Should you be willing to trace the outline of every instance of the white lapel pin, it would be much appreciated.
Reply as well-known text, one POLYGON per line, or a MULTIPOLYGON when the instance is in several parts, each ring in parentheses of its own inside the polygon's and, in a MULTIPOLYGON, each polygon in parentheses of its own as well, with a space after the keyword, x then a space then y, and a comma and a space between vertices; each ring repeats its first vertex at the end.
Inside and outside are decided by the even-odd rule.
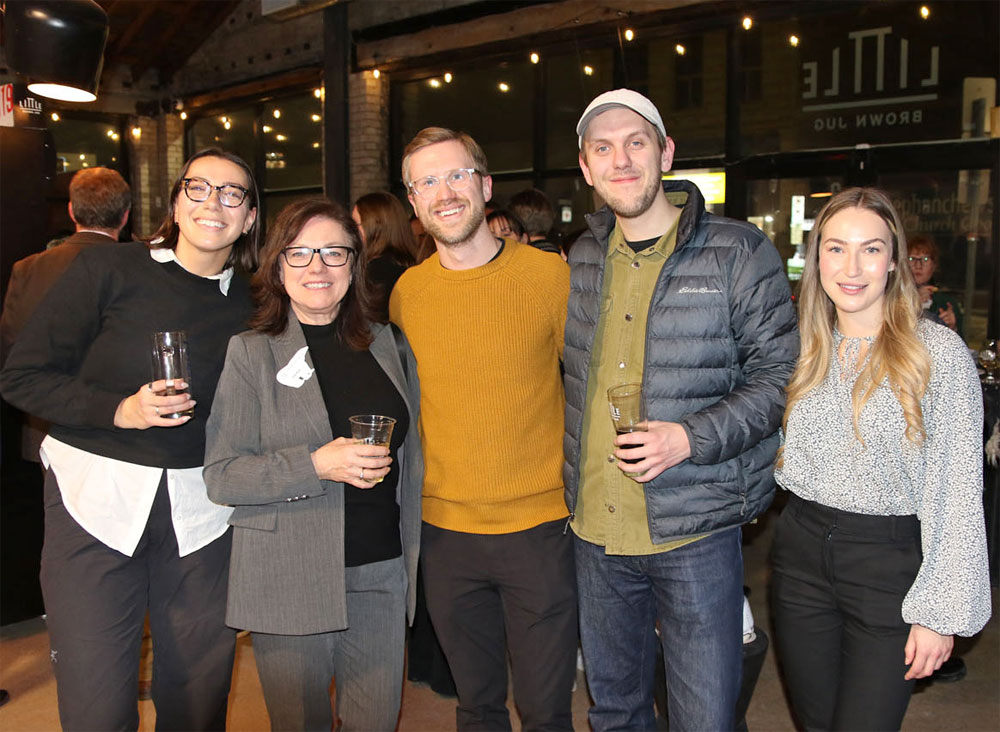
POLYGON ((286 365, 277 372, 276 379, 280 384, 294 388, 299 388, 314 374, 314 369, 309 366, 305 359, 306 355, 308 351, 308 347, 301 347, 294 355, 286 365))

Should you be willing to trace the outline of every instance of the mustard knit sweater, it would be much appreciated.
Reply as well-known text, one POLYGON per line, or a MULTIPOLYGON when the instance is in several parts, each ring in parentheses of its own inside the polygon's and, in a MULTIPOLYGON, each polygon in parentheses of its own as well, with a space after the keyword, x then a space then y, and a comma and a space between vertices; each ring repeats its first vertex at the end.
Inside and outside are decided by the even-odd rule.
POLYGON ((421 391, 420 425, 424 452, 423 520, 435 526, 462 533, 498 534, 519 531, 568 516, 561 478, 564 399, 560 370, 569 286, 569 268, 559 257, 507 239, 502 253, 488 264, 469 270, 445 270, 436 254, 402 274, 390 298, 390 318, 404 330, 416 357, 421 391))

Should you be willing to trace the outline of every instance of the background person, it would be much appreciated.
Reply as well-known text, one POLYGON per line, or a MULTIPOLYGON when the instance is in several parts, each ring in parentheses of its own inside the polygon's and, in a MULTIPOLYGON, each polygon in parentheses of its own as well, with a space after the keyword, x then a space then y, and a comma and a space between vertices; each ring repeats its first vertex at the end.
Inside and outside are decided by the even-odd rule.
POLYGON ((419 543, 422 461, 416 424, 419 394, 413 357, 398 331, 370 321, 360 236, 356 226, 340 207, 324 198, 308 198, 285 206, 272 226, 253 287, 257 306, 251 331, 232 338, 209 424, 205 476, 211 499, 236 508, 230 520, 234 533, 226 623, 253 633, 254 655, 272 727, 277 730, 330 730, 338 719, 338 729, 371 731, 395 729, 400 704, 407 610, 412 617, 419 543), (379 414, 397 419, 389 447, 361 444, 351 438, 350 415, 379 414), (330 679, 336 678, 336 714, 331 714, 330 679))
POLYGON ((549 239, 555 220, 555 211, 546 194, 538 189, 529 189, 515 194, 509 201, 508 209, 521 221, 528 236, 528 243, 532 246, 546 252, 561 253, 560 245, 549 239))
POLYGON ((140 645, 147 608, 155 646, 152 693, 159 729, 224 730, 236 635, 224 625, 225 581, 229 563, 228 510, 210 503, 203 483, 204 431, 229 337, 244 329, 251 310, 248 282, 236 269, 249 270, 256 265, 258 195, 250 170, 239 157, 211 148, 192 156, 171 189, 167 214, 153 241, 81 250, 22 331, 0 377, 4 397, 24 411, 52 421, 51 432, 42 445, 45 479, 45 534, 40 573, 63 729, 137 729, 139 722, 137 697, 140 645), (162 396, 164 381, 150 382, 150 335, 166 330, 185 330, 188 339, 192 384, 177 383, 184 393, 162 396), (194 415, 171 419, 164 415, 192 408, 194 415))
MULTIPOLYGON (((77 230, 59 245, 23 258, 14 264, 0 316, 0 367, 4 362, 19 333, 52 286, 81 251, 94 245, 116 243, 122 230, 127 223, 131 205, 131 189, 117 171, 102 167, 82 169, 74 174, 69 185, 68 213, 77 230)), ((39 447, 48 429, 48 422, 26 414, 22 429, 22 458, 39 463, 39 447)))
POLYGON ((363 259, 366 263, 366 276, 370 293, 370 303, 374 320, 388 323, 388 301, 391 290, 404 270, 417 262, 418 246, 409 223, 405 208, 397 197, 387 192, 374 192, 358 198, 350 216, 358 226, 363 243, 363 259))
POLYGON ((800 295, 801 356, 790 382, 784 424, 785 441, 774 477, 792 495, 776 526, 772 557, 772 608, 778 652, 795 714, 806 729, 900 729, 915 679, 927 677, 950 656, 954 634, 973 635, 991 616, 982 499, 982 396, 975 368, 960 337, 920 316, 920 302, 907 261, 907 249, 899 219, 886 195, 876 189, 853 188, 834 196, 818 215, 809 239, 800 295))
POLYGON ((960 299, 953 293, 946 292, 934 284, 933 279, 938 266, 939 250, 933 238, 923 235, 916 235, 908 241, 908 259, 923 310, 932 319, 961 334, 964 321, 964 308, 960 299))
POLYGON ((499 209, 491 212, 485 217, 490 230, 496 237, 514 239, 523 244, 528 244, 528 238, 522 223, 511 213, 505 209, 499 209))

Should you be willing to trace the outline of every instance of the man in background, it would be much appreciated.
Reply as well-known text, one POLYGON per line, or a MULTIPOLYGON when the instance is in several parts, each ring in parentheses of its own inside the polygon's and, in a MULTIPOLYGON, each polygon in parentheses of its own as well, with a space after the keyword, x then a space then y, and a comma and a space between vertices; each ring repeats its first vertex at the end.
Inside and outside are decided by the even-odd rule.
MULTIPOLYGON (((58 245, 19 260, 14 264, 0 318, 0 366, 5 361, 19 333, 51 288, 83 248, 117 242, 121 231, 127 222, 131 206, 131 189, 118 172, 104 167, 96 167, 79 170, 70 181, 68 211, 77 231, 58 245)), ((27 460, 39 463, 38 448, 47 431, 45 421, 27 416, 22 431, 22 456, 27 460)))
POLYGON ((528 235, 530 245, 543 251, 560 254, 560 246, 548 238, 554 223, 555 213, 552 205, 545 193, 536 189, 529 189, 515 194, 510 200, 508 208, 522 223, 528 235))

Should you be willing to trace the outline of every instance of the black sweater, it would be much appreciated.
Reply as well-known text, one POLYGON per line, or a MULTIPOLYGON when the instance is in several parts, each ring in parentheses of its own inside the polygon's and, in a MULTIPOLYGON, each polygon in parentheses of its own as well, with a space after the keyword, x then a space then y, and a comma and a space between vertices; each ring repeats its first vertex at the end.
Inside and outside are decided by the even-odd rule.
POLYGON ((155 262, 144 244, 98 246, 82 251, 46 296, 21 333, 0 376, 0 389, 7 400, 25 412, 54 422, 50 434, 56 439, 91 453, 133 463, 164 468, 188 468, 203 465, 206 422, 230 337, 244 329, 252 310, 247 279, 234 275, 227 296, 222 294, 218 281, 193 275, 175 263, 155 262), (169 330, 183 330, 187 332, 192 394, 197 403, 193 418, 183 426, 142 430, 114 428, 114 415, 119 403, 151 379, 151 333, 169 330))

